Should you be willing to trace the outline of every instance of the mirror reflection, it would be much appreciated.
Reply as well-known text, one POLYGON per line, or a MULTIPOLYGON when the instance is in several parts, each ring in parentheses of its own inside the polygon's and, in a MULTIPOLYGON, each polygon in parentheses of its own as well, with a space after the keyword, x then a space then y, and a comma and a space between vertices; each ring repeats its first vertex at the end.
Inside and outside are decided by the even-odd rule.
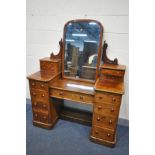
POLYGON ((77 21, 79 22, 71 22, 66 25, 65 30, 65 42, 64 69, 64 75, 69 77, 80 78, 84 79, 95 80, 97 63, 98 63, 98 51, 100 40, 100 25, 96 22, 92 22, 80 21, 82 22, 77 21))

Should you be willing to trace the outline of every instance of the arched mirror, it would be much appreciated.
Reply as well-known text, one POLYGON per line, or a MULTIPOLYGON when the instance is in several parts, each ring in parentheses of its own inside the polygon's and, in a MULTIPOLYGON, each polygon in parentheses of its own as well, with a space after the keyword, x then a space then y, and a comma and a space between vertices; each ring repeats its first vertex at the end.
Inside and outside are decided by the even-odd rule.
POLYGON ((67 22, 67 23, 64 28, 64 36, 63 40, 64 44, 63 51, 63 57, 64 63, 62 69, 63 67, 63 77, 65 78, 78 79, 86 81, 88 80, 91 81, 95 81, 97 76, 98 76, 98 69, 100 62, 101 52, 102 42, 103 28, 101 24, 97 21, 93 20, 75 20, 67 22))

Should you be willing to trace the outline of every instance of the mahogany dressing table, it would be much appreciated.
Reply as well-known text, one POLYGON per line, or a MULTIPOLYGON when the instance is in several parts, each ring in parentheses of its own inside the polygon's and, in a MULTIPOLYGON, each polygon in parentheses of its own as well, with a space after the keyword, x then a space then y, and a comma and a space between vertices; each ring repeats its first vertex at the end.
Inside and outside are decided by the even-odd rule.
POLYGON ((116 130, 122 96, 124 93, 124 83, 125 65, 119 65, 117 59, 111 60, 106 55, 107 44, 106 42, 102 45, 103 27, 100 22, 93 20, 73 20, 66 23, 64 27, 64 35, 59 44, 61 49, 57 55, 51 54, 50 57, 40 59, 40 71, 28 76, 31 96, 33 117, 33 125, 47 129, 51 129, 59 118, 75 121, 80 123, 87 124, 92 126, 90 136, 90 140, 94 142, 109 146, 114 146, 116 142, 116 130), (69 100, 78 102, 82 104, 89 104, 93 106, 93 113, 65 107, 64 104, 64 100, 69 100))

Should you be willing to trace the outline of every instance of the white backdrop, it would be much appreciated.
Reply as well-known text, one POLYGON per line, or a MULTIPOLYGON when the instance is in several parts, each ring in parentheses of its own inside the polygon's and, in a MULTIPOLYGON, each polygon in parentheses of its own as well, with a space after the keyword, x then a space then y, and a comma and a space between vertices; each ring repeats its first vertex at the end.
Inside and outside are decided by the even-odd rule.
MULTIPOLYGON (((26 74, 28 75, 39 70, 39 60, 40 58, 49 56, 51 52, 58 53, 58 43, 60 39, 63 35, 63 26, 68 20, 85 18, 86 19, 94 19, 100 21, 104 27, 104 33, 103 38, 108 44, 108 55, 110 59, 118 58, 120 64, 126 65, 125 86, 125 95, 123 96, 121 108, 120 113, 120 118, 129 119, 129 99, 128 86, 129 82, 128 77, 128 68, 129 62, 128 58, 129 50, 129 32, 128 27, 129 25, 128 0, 68 0, 27 0, 27 7, 26 14, 27 14, 26 29, 27 34, 26 41, 26 47, 27 55, 26 53, 27 67, 26 74)), ((26 97, 30 98, 28 83, 27 80, 26 91, 26 97)), ((81 106, 78 103, 77 106, 81 106)), ((85 107, 89 109, 91 107, 85 107)))

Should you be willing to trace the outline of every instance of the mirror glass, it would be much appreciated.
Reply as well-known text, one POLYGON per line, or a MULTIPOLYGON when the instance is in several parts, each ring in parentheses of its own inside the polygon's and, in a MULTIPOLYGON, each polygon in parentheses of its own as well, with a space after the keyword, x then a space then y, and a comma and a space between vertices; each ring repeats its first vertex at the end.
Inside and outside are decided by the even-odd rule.
POLYGON ((73 77, 78 79, 82 79, 95 80, 96 74, 97 64, 99 60, 98 59, 98 52, 100 43, 101 25, 98 24, 98 22, 90 21, 71 21, 65 26, 64 35, 65 48, 64 51, 64 75, 68 77, 73 77))

